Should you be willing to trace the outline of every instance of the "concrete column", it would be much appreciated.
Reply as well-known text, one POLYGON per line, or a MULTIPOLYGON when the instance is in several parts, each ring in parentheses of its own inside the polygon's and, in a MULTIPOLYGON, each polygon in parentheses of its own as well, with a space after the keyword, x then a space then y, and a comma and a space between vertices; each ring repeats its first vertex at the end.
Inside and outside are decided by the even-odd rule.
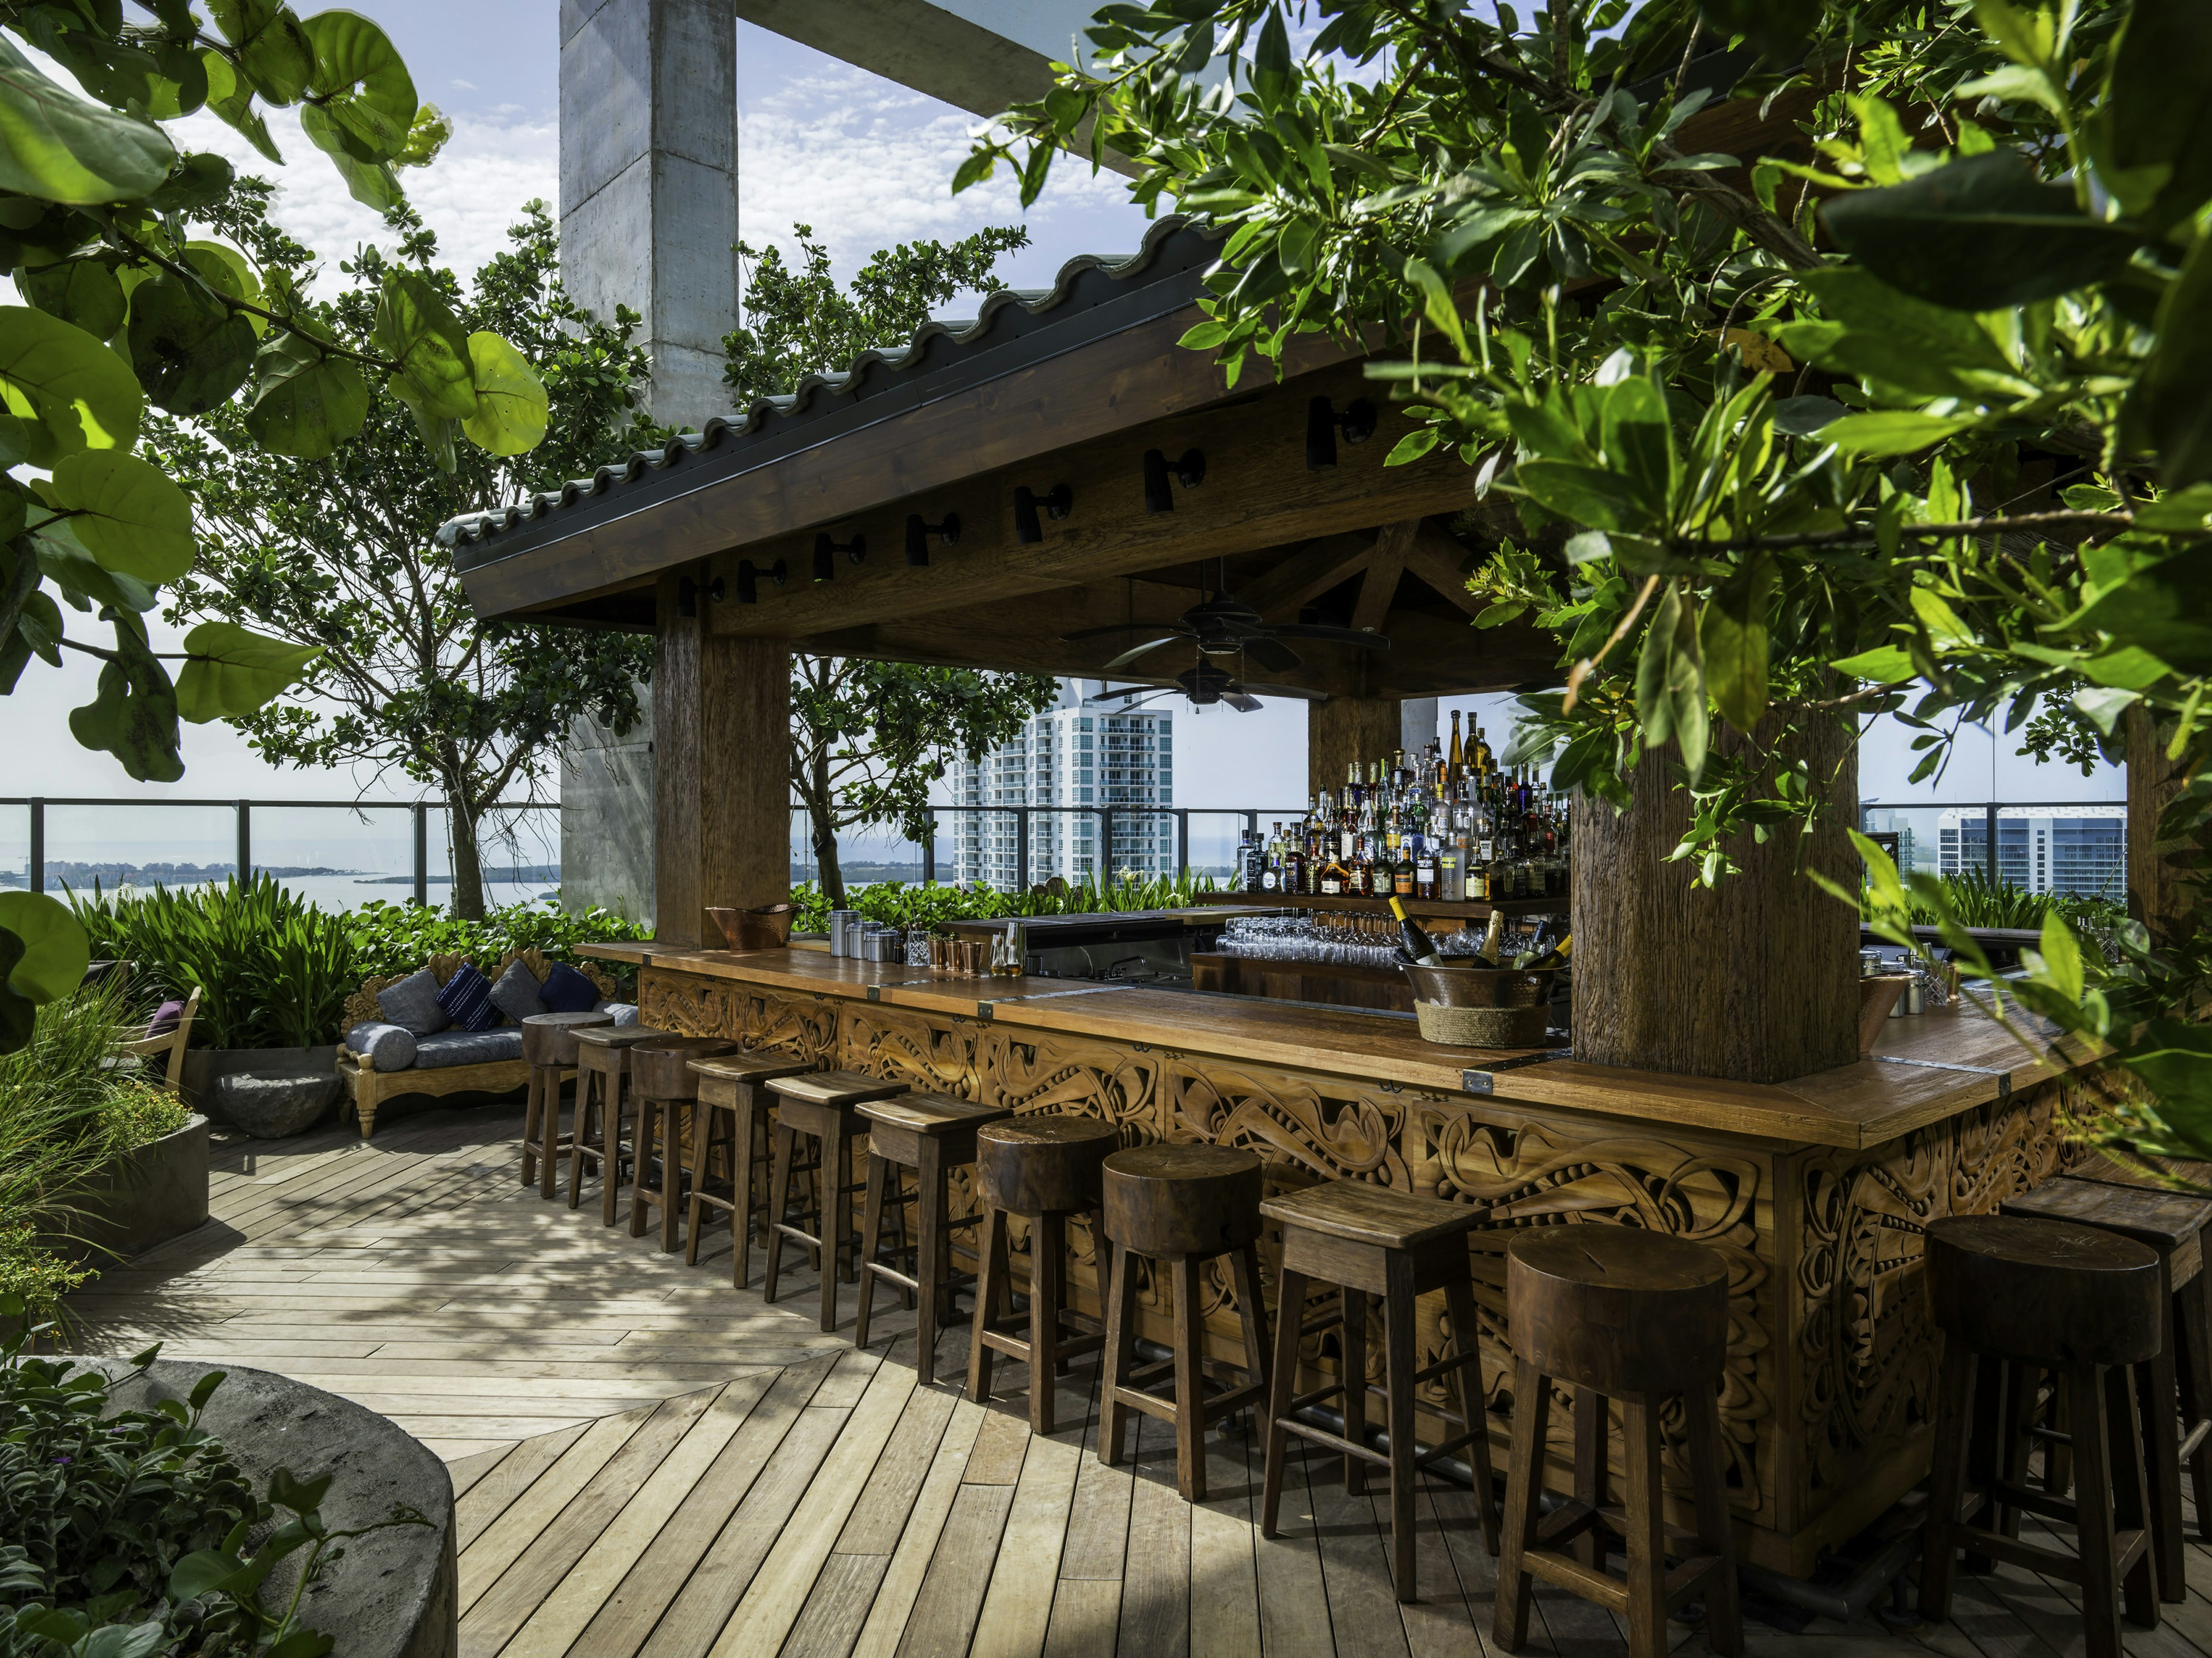
POLYGON ((650 922, 654 915, 654 776, 653 687, 648 683, 640 686, 641 720, 626 736, 619 736, 586 715, 574 720, 562 752, 560 790, 563 909, 578 915, 597 907, 633 920, 650 922))
POLYGON ((642 314, 641 342, 653 359, 648 407, 654 419, 696 429, 710 415, 729 412, 720 340, 738 321, 738 148, 734 18, 730 0, 562 0, 561 13, 561 262, 564 285, 577 302, 607 321, 621 303, 642 314))
POLYGON ((1400 705, 1401 732, 1399 744, 1408 755, 1418 756, 1425 752, 1428 744, 1437 737, 1437 698, 1401 699, 1400 705))

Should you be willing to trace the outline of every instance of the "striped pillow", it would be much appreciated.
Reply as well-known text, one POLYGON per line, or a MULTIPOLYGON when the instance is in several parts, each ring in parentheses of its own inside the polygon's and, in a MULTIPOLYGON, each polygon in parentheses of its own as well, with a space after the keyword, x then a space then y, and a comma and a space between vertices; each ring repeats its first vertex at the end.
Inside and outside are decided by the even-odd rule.
POLYGON ((457 1029, 474 1032, 488 1031, 499 1024, 503 1015, 490 999, 492 985, 471 963, 465 962, 437 993, 437 1002, 457 1029))

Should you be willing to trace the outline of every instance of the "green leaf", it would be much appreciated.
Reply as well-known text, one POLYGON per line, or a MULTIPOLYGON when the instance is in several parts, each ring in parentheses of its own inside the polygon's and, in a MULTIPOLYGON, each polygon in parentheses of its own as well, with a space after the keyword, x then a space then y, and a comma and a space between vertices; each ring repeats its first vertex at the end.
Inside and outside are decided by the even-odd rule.
POLYGON ((1272 111, 1283 102, 1288 91, 1291 68, 1291 54, 1281 10, 1270 5, 1254 53, 1249 82, 1263 109, 1272 111))
POLYGON ((2199 236, 2185 258, 2179 277, 2168 286, 2158 311, 2156 346, 2133 388, 2128 411, 2128 424, 2140 428, 2159 455, 2161 482, 2170 489, 2179 489, 2212 477, 2212 236, 2199 236))
POLYGON ((418 106, 413 82, 400 56, 381 28, 368 18, 350 10, 331 9, 306 19, 303 27, 313 52, 313 70, 310 84, 339 122, 371 147, 377 160, 389 160, 403 150, 418 106))
POLYGON ((315 340, 301 332, 280 331, 265 343, 256 357, 254 390, 245 422, 250 434, 269 452, 304 459, 325 459, 363 427, 368 410, 368 389, 360 366, 347 359, 327 355, 315 340))
POLYGON ((477 331, 468 336, 468 347, 477 402, 475 413, 464 418, 462 430, 470 440, 492 454, 504 456, 523 453, 535 447, 545 434, 549 407, 546 390, 524 355, 495 332, 477 331))
POLYGON ((228 160, 212 152, 195 152, 183 155, 164 185, 146 198, 146 206, 158 213, 184 213, 215 203, 226 195, 234 181, 235 173, 228 160))
POLYGON ((29 537, 41 571, 66 593, 96 605, 139 614, 153 610, 160 596, 155 589, 133 577, 103 568, 74 536, 74 519, 51 519, 33 527, 29 537))
POLYGON ((228 622, 204 622, 192 629, 183 641, 187 659, 176 685, 176 708, 181 719, 197 724, 245 715, 258 710, 292 685, 322 653, 319 647, 302 647, 258 635, 228 622))
POLYGON ((2085 976, 2080 948, 2065 920, 2054 909, 2046 914, 2040 931, 2039 949, 2045 975, 2051 988, 2072 1002, 2080 1003, 2085 988, 2085 976))
MULTIPOLYGON (((258 276, 243 252, 228 244, 210 240, 195 240, 186 244, 185 257, 191 266, 215 291, 234 301, 259 305, 264 297, 258 276)), ((258 339, 269 325, 264 319, 249 314, 245 318, 258 339)))
POLYGON ((168 176, 175 149, 157 126, 118 109, 107 108, 77 97, 40 73, 7 40, 0 38, 0 189, 34 198, 74 205, 95 205, 134 199, 154 191, 168 176))
POLYGON ((1515 484, 1546 509, 1576 524, 1615 532, 1635 532, 1652 527, 1650 507, 1631 481, 1605 468, 1565 461, 1535 460, 1522 462, 1514 473, 1515 484))
POLYGON ((1973 648, 1978 641, 1944 599, 1930 587, 1917 586, 1911 590, 1908 603, 1927 632, 1933 648, 1939 653, 1973 648))
POLYGON ((1820 21, 1820 0, 1699 0, 1698 8, 1707 24, 1723 36, 1741 36, 1759 57, 1778 60, 1801 55, 1820 21))
POLYGON ((127 309, 123 290, 112 264, 100 258, 74 258, 39 268, 19 268, 15 273, 16 286, 33 305, 103 341, 113 336, 123 325, 127 309))
POLYGON ((228 400, 251 373, 257 341, 250 323, 214 299, 179 281, 167 276, 142 282, 132 290, 126 337, 134 367, 151 401, 181 416, 203 414, 228 400))
POLYGON ((310 103, 301 108, 300 117, 303 132, 332 160, 354 199, 377 212, 388 212, 404 201, 404 193, 391 165, 364 153, 366 148, 320 105, 310 103))
POLYGON ((2075 205, 2069 188, 2038 182, 2026 158, 2015 151, 2000 150, 1957 160, 1901 184, 1834 197, 1823 204, 1820 216, 1840 246, 1881 280, 1905 293, 1948 308, 1987 312, 2050 297, 2110 277, 2128 264, 2141 238, 2131 230, 2088 219, 2075 205))
POLYGON ((307 89, 315 68, 314 49, 295 14, 276 0, 209 0, 210 10, 226 39, 240 48, 240 65, 248 79, 266 101, 279 106, 292 104, 307 89))
POLYGON ((469 338, 442 298, 426 280, 410 272, 389 271, 384 279, 372 333, 373 347, 398 364, 392 388, 423 419, 465 419, 476 412, 477 397, 469 338))
POLYGON ((2115 177, 2116 190, 2153 232, 2161 232, 2187 216, 2212 193, 2212 102, 2203 96, 2203 66, 2212 62, 2212 9, 2197 0, 2134 0, 2110 53, 2102 136, 2110 166, 2099 170, 2115 177), (2150 186, 2139 203, 2117 180, 2131 174, 2145 177, 2150 186))
POLYGON ((0 392, 8 412, 27 421, 31 438, 29 462, 48 466, 59 456, 88 448, 128 448, 135 440, 145 400, 130 367, 100 340, 72 325, 28 307, 0 307, 0 392))
POLYGON ((1905 410, 1880 410, 1864 414, 1847 416, 1822 428, 1816 435, 1822 441, 1871 459, 1912 453, 1927 448, 1980 422, 1979 415, 1936 416, 1905 410))
POLYGON ((86 451, 59 460, 52 475, 57 505, 74 514, 70 523, 77 540, 103 568, 156 585, 174 581, 189 570, 195 546, 191 504, 182 490, 166 474, 137 456, 118 450, 86 451))
POLYGON ((207 108, 246 138, 270 161, 282 166, 283 155, 270 136, 264 119, 252 107, 252 87, 240 85, 229 60, 211 48, 201 54, 209 76, 210 93, 207 108))
POLYGON ((42 893, 0 890, 0 927, 18 938, 24 952, 5 975, 8 988, 34 1003, 43 1004, 70 994, 81 984, 89 963, 90 944, 84 930, 68 905, 42 893))
POLYGON ((2212 671, 2212 560, 2193 549, 2138 569, 2100 591, 2096 599, 2069 621, 2069 631, 2104 631, 2150 653, 2185 674, 2212 671))
POLYGON ((1798 281, 1818 298, 1824 315, 1844 326, 1841 334, 1822 337, 1829 325, 1798 324, 1780 331, 1780 343, 1796 355, 1841 373, 1868 377, 1925 395, 1975 395, 1993 381, 2018 383, 2018 371, 1984 325, 1974 317, 1906 295, 1865 270, 1845 267, 1803 273, 1798 281))
POLYGON ((1751 733, 1767 708, 1770 645, 1767 615, 1775 581, 1772 560, 1762 557, 1736 579, 1717 589, 1705 606, 1699 633, 1706 687, 1720 713, 1741 732, 1751 733))
POLYGON ((117 619, 114 629, 119 660, 102 664, 94 701, 70 712, 70 727, 82 746, 112 752, 134 781, 174 781, 185 771, 179 753, 176 695, 162 664, 149 652, 137 621, 117 619))
POLYGON ((1912 679, 1917 674, 1909 653, 1899 646, 1881 646, 1836 661, 1830 665, 1838 671, 1863 680, 1882 684, 1903 683, 1912 679))
POLYGON ((1648 628, 1639 655, 1636 684, 1636 704, 1639 726, 1647 747, 1661 747, 1673 734, 1673 701, 1668 694, 1669 666, 1680 612, 1680 597, 1676 585, 1669 581, 1663 592, 1648 628))
POLYGON ((1419 294, 1427 319, 1452 339, 1464 359, 1468 355, 1468 348, 1456 302, 1445 279, 1424 259, 1407 258, 1405 268, 1407 277, 1419 294))

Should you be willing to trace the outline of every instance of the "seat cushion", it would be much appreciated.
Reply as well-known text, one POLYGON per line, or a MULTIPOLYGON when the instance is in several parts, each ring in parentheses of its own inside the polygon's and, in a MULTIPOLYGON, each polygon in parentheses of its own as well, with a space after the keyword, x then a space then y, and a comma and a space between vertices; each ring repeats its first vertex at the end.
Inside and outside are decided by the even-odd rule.
POLYGON ((402 1025, 380 1022, 365 1022, 353 1026, 346 1035, 345 1046, 356 1054, 366 1057, 376 1072, 391 1072, 406 1069, 416 1060, 418 1038, 402 1025))
POLYGON ((501 1012, 491 999, 491 982, 471 963, 464 962, 438 993, 438 1003, 455 1027, 465 1031, 479 1033, 495 1029, 501 1023, 501 1012))
POLYGON ((540 993, 545 1011, 564 1012, 592 1011, 599 1004, 599 991, 587 976, 566 963, 556 963, 551 967, 540 993))
POLYGON ((180 1023, 184 1009, 184 1002, 173 999, 161 1003, 144 1035, 149 1039, 173 1033, 180 1023))
POLYGON ((489 993, 491 1004, 509 1020, 518 1023, 527 1017, 556 1009, 541 999, 539 982, 520 960, 512 963, 492 986, 489 993))
POLYGON ((389 985, 377 993, 378 1006, 385 1021, 405 1029, 418 1037, 445 1029, 452 1021, 439 1002, 439 983, 431 970, 425 967, 389 985))
POLYGON ((502 1027, 479 1033, 453 1029, 418 1040, 415 1069, 424 1070, 507 1060, 520 1060, 522 1056, 522 1034, 520 1027, 502 1027))
POLYGON ((640 1011, 636 1005, 613 1002, 599 1001, 595 1003, 590 1011, 605 1012, 611 1015, 616 1027, 635 1026, 639 1023, 640 1011))

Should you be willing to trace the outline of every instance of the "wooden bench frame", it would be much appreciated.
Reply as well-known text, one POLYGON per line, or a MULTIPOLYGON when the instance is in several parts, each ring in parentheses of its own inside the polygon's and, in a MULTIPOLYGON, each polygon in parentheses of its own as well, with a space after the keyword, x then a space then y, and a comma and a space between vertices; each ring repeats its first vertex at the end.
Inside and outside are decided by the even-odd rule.
MULTIPOLYGON (((447 1066, 379 1072, 367 1055, 356 1053, 340 1042, 336 1065, 345 1088, 340 1121, 349 1112, 358 1119, 364 1141, 372 1136, 377 1110, 386 1099, 404 1096, 444 1096, 471 1092, 508 1093, 528 1086, 530 1066, 523 1058, 447 1066)), ((345 1005, 343 1030, 349 1034, 357 1024, 382 1019, 376 996, 404 975, 371 978, 345 1005)), ((543 984, 553 963, 533 948, 504 956, 485 976, 495 981, 518 960, 543 984)), ((425 963, 442 987, 468 957, 459 952, 434 955, 425 963)), ((577 968, 598 989, 603 1000, 615 1000, 619 991, 610 975, 592 963, 578 963, 577 968)))

